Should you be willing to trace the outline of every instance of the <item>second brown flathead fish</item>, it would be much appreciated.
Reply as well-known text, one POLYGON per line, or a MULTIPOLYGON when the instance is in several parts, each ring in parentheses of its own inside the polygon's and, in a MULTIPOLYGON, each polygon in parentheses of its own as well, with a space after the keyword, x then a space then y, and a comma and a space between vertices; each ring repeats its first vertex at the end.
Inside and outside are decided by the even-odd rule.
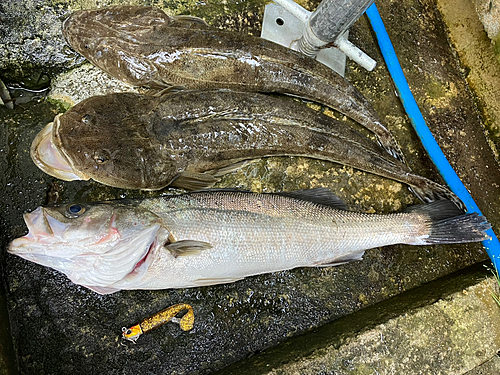
POLYGON ((429 202, 443 198, 452 199, 460 208, 463 204, 449 189, 414 173, 403 163, 389 155, 382 147, 349 126, 289 98, 268 96, 263 94, 219 90, 203 91, 188 91, 182 90, 157 97, 130 93, 119 93, 92 97, 81 102, 46 126, 32 142, 31 155, 36 164, 47 173, 64 180, 93 179, 104 184, 121 188, 153 190, 161 189, 169 185, 194 190, 214 185, 218 177, 248 161, 271 156, 302 156, 344 164, 407 184, 424 201, 429 202))

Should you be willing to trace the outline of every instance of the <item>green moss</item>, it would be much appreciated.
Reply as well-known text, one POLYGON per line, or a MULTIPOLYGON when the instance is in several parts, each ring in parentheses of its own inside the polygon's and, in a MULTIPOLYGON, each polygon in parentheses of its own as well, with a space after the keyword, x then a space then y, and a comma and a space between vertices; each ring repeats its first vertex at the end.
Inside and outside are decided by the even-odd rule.
POLYGON ((493 45, 494 54, 496 55, 497 59, 500 59, 500 34, 497 34, 497 36, 494 36, 496 37, 492 39, 493 45))
POLYGON ((48 103, 49 103, 53 106, 54 106, 57 113, 63 113, 67 111, 71 106, 70 104, 64 101, 59 100, 49 97, 46 98, 46 99, 48 103))
POLYGON ((447 93, 448 91, 446 87, 445 87, 439 82, 435 80, 431 80, 431 81, 427 83, 426 92, 426 93, 430 98, 437 99, 444 97, 447 93))

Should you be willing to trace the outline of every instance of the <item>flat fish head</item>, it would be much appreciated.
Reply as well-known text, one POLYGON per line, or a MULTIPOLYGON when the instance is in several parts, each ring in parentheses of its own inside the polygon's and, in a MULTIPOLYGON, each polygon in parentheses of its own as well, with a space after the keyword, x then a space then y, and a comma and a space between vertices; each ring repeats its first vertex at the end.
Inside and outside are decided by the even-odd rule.
POLYGON ((75 203, 42 207, 24 215, 24 219, 29 231, 27 235, 16 239, 9 244, 8 252, 33 262, 53 268, 66 274, 73 282, 93 289, 106 287, 122 279, 130 273, 150 255, 151 248, 155 246, 156 235, 160 227, 159 219, 148 211, 140 210, 134 201, 117 203, 110 202, 87 204, 75 203))
POLYGON ((30 154, 33 161, 41 170, 50 175, 65 181, 82 180, 87 180, 90 178, 72 167, 71 162, 62 154, 54 144, 52 136, 53 132, 54 122, 58 123, 59 114, 54 121, 46 125, 36 136, 31 145, 30 154))
POLYGON ((110 186, 131 189, 157 190, 166 187, 179 173, 175 161, 150 134, 148 129, 149 123, 143 114, 147 114, 155 99, 134 94, 96 96, 81 102, 65 113, 55 118, 49 141, 41 136, 36 138, 32 146, 32 158, 39 167, 49 174, 61 178, 62 170, 68 170, 80 179, 91 179, 110 186), (60 157, 56 158, 48 157, 46 150, 56 150, 60 157))
POLYGON ((141 34, 148 33, 158 27, 165 26, 175 23, 175 19, 167 15, 160 9, 148 6, 111 6, 97 9, 81 10, 73 13, 62 23, 62 33, 68 43, 80 53, 87 51, 91 52, 91 45, 96 39, 108 37, 114 38, 119 37, 127 39, 132 38, 140 41, 141 34))
POLYGON ((116 78, 135 86, 140 86, 147 82, 156 71, 155 67, 140 55, 134 53, 138 46, 145 45, 145 50, 150 42, 149 36, 157 28, 166 26, 176 21, 161 10, 153 7, 143 6, 113 6, 104 8, 78 11, 69 16, 63 23, 62 32, 66 41, 72 48, 98 67, 116 78))

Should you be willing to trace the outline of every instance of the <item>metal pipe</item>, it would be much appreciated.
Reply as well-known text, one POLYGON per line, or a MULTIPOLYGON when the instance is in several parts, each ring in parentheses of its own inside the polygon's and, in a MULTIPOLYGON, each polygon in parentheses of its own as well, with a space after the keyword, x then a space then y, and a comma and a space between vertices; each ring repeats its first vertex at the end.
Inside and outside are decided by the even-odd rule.
POLYGON ((375 0, 323 0, 317 8, 309 18, 309 26, 313 34, 320 40, 326 43, 331 43, 335 41, 348 30, 373 2, 375 0))
POLYGON ((334 46, 338 48, 351 59, 369 71, 373 70, 376 65, 376 61, 372 59, 356 46, 348 41, 344 34, 363 13, 374 0, 323 0, 315 11, 311 13, 303 8, 292 0, 274 0, 274 2, 280 5, 304 24, 304 33, 297 43, 297 49, 304 54, 314 58, 323 47, 334 46))

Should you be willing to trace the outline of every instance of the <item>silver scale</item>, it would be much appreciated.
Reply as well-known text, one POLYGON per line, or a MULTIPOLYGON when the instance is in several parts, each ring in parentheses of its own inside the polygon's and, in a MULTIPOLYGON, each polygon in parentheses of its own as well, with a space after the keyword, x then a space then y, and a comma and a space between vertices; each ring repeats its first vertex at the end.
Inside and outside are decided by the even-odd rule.
POLYGON ((376 62, 348 40, 348 30, 373 2, 375 0, 323 0, 314 12, 310 12, 291 0, 274 0, 274 3, 268 4, 265 8, 261 37, 305 54, 316 59, 343 76, 345 72, 346 56, 356 62, 370 72, 374 69, 376 62), (335 47, 325 48, 326 45, 335 47))

